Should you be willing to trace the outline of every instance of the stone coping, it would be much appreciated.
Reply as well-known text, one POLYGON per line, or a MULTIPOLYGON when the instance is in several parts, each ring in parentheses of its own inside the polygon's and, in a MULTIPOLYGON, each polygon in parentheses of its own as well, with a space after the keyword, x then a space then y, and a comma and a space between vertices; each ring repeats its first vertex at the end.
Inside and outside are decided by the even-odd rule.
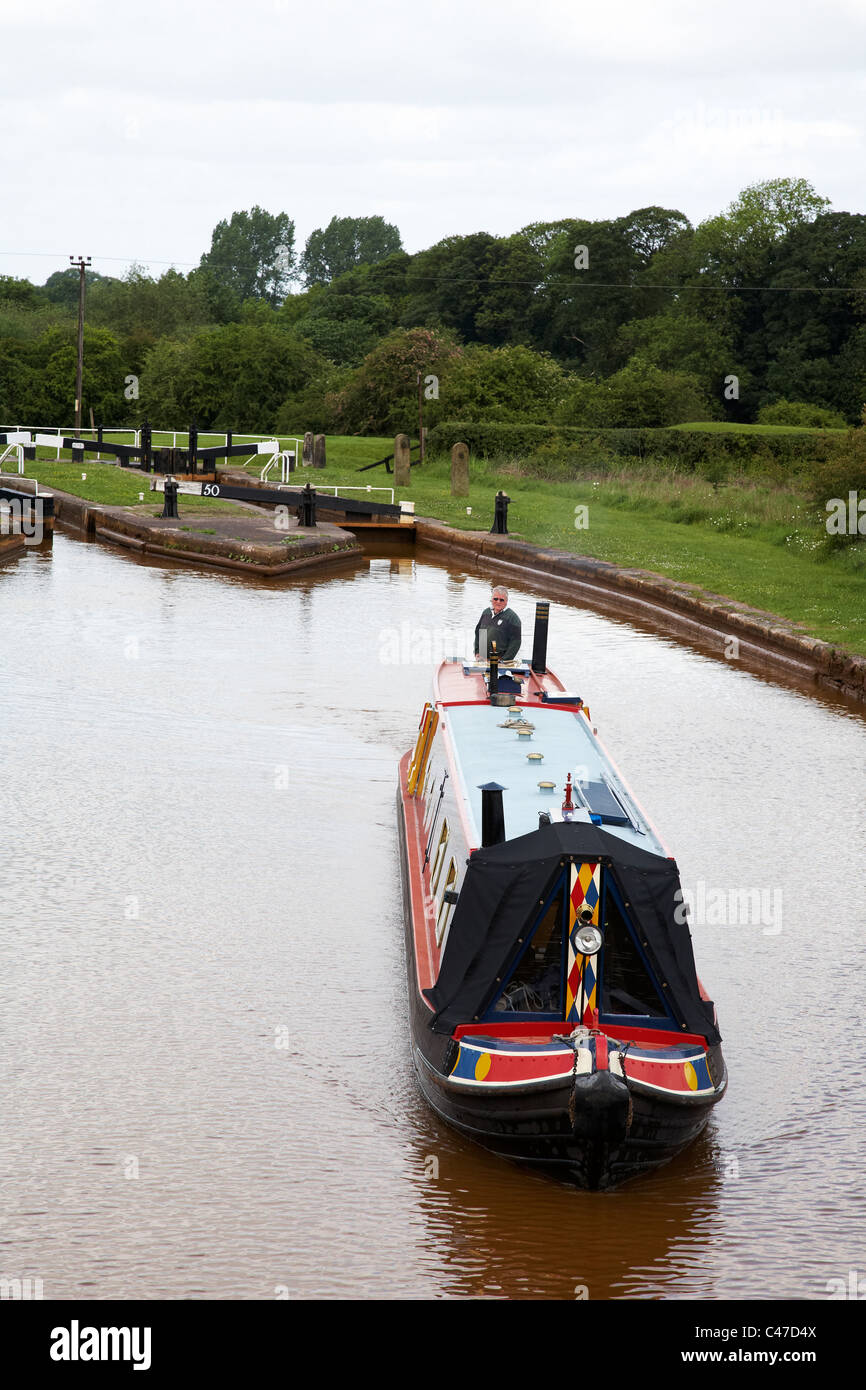
MULTIPOLYGON (((158 493, 151 504, 133 507, 110 506, 47 487, 41 490, 54 496, 56 518, 62 523, 78 527, 88 535, 119 544, 141 554, 273 577, 288 575, 308 567, 356 559, 364 552, 354 536, 349 531, 322 521, 312 532, 299 528, 293 516, 287 529, 276 538, 272 515, 238 502, 234 512, 183 511, 183 494, 179 498, 180 517, 176 520, 152 516, 158 493)), ((18 478, 22 491, 33 492, 32 480, 18 478)))
POLYGON ((579 591, 589 591, 619 600, 623 606, 677 617, 697 627, 740 639, 764 658, 779 665, 812 673, 821 683, 866 703, 866 657, 813 637, 792 621, 696 586, 648 571, 629 568, 585 556, 534 545, 512 537, 456 530, 437 520, 418 517, 416 523, 417 542, 474 558, 477 563, 548 576, 579 591))

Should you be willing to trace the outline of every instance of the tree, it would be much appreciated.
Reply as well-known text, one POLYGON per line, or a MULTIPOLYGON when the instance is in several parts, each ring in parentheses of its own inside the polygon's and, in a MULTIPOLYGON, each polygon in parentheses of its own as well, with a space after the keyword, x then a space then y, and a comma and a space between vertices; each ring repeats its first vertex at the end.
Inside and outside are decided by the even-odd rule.
POLYGON ((635 229, 626 218, 609 221, 569 221, 549 243, 546 255, 545 281, 537 296, 538 344, 548 350, 563 364, 606 376, 616 365, 616 335, 621 323, 662 310, 668 295, 656 289, 637 290, 646 262, 634 243, 635 229))
POLYGON ((621 371, 601 382, 575 379, 557 415, 558 423, 595 428, 654 428, 711 418, 712 412, 695 378, 686 373, 662 371, 635 356, 621 371))
POLYGON ((476 320, 485 303, 491 266, 491 255, 495 250, 498 240, 489 233, 481 232, 464 236, 449 237, 413 257, 406 276, 407 297, 403 320, 407 326, 438 325, 454 330, 464 342, 479 341, 480 332, 476 320))
POLYGON ((201 427, 266 432, 274 429, 277 413, 287 395, 301 390, 326 369, 327 364, 306 344, 271 322, 248 322, 199 332, 182 344, 163 338, 148 356, 140 386, 140 411, 165 427, 185 427, 194 417, 201 427))
POLYGON ((829 206, 829 200, 817 194, 806 179, 770 179, 747 187, 725 212, 700 224, 696 236, 705 271, 725 284, 759 284, 768 271, 771 249, 795 228, 813 220, 829 206))
POLYGON ((617 221, 639 261, 648 266, 655 256, 673 244, 684 234, 692 230, 690 220, 678 210, 665 209, 655 205, 634 211, 617 221))
POLYGON ((331 292, 317 297, 306 314, 295 321, 295 332, 313 345, 322 355, 338 365, 358 365, 380 339, 394 327, 394 314, 388 301, 384 296, 376 295, 331 292))
POLYGON ((450 334, 423 328, 398 330, 388 336, 368 355, 343 389, 335 394, 329 404, 333 410, 337 432, 355 434, 384 434, 413 431, 417 420, 417 373, 439 375, 448 361, 461 352, 450 334))
POLYGON ((200 269, 209 271, 217 285, 229 291, 240 302, 249 298, 263 299, 275 308, 280 304, 296 274, 294 246, 295 225, 284 212, 273 216, 256 205, 251 211, 234 212, 229 222, 221 221, 213 231, 211 249, 201 257, 200 269))
POLYGON ((548 423, 565 392, 566 378, 560 366, 546 354, 538 353, 523 345, 511 345, 494 348, 471 344, 444 364, 437 403, 428 413, 432 424, 440 419, 507 422, 514 421, 548 423))
POLYGON ((87 299, 87 318, 89 322, 101 324, 121 335, 152 343, 162 336, 182 336, 211 321, 206 296, 200 280, 185 276, 172 267, 158 279, 150 277, 143 266, 132 264, 122 279, 99 279, 87 299))
MULTIPOLYGON (((42 290, 45 295, 51 302, 64 308, 77 310, 79 298, 80 272, 69 266, 67 269, 55 272, 47 278, 42 290)), ((90 287, 100 281, 111 279, 93 270, 85 269, 85 285, 89 296, 90 287)))
POLYGON ((745 374, 736 359, 731 338, 716 325, 692 313, 682 310, 675 304, 662 314, 630 321, 620 328, 616 341, 626 359, 637 356, 663 371, 684 372, 695 378, 709 397, 722 399, 724 378, 733 372, 742 381, 745 374))
POLYGON ((308 285, 328 283, 358 265, 378 263, 403 248, 398 227, 388 223, 380 216, 367 217, 333 217, 326 228, 313 231, 307 241, 300 263, 308 285))

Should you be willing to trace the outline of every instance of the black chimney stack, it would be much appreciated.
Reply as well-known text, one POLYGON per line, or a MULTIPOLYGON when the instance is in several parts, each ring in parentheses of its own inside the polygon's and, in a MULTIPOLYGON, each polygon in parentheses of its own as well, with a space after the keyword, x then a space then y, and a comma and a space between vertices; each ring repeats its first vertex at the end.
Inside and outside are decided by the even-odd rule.
POLYGON ((550 605, 549 601, 539 601, 536 605, 536 610, 531 670, 537 674, 546 674, 546 667, 547 645, 550 605))
POLYGON ((507 789, 494 782, 479 786, 482 793, 482 848, 497 844, 505 840, 505 830, 502 792, 507 789))

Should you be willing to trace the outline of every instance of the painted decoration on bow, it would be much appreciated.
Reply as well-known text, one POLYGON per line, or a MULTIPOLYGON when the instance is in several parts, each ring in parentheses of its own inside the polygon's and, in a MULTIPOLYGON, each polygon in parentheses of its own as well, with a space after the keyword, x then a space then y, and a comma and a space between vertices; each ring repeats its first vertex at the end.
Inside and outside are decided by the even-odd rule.
POLYGON ((589 923, 581 919, 581 913, 588 910, 592 913, 591 924, 598 927, 600 907, 600 863, 585 862, 578 865, 572 862, 569 901, 569 932, 566 1007, 567 1021, 592 1026, 593 1013, 597 1006, 597 956, 585 957, 578 950, 576 939, 580 927, 589 923))

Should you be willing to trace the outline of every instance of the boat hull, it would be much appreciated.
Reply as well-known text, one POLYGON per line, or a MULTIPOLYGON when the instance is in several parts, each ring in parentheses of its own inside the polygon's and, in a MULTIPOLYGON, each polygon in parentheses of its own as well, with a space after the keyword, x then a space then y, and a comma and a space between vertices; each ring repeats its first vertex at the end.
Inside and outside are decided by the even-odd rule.
POLYGON ((630 1093, 626 1084, 606 1073, 578 1079, 577 1087, 562 1085, 542 1095, 532 1094, 467 1098, 448 1093, 447 1078, 435 1071, 416 1044, 414 1054, 417 1079, 422 1095, 438 1116, 466 1136, 498 1156, 527 1165, 588 1190, 608 1190, 670 1162, 699 1135, 707 1123, 712 1104, 689 1108, 630 1093))
MULTIPOLYGON (((586 1075, 571 1074, 550 1079, 535 1078, 526 1084, 480 1085, 454 1077, 454 1067, 460 1043, 455 1037, 431 1030, 433 1012, 420 991, 403 797, 398 787, 397 805, 399 817, 408 993, 414 1067, 420 1092, 435 1114, 459 1132, 500 1157, 526 1165, 587 1190, 608 1190, 671 1161, 701 1133, 727 1082, 720 1047, 707 1049, 707 1066, 713 1082, 712 1094, 704 1098, 688 1093, 672 1097, 655 1094, 652 1087, 634 1085, 605 1068, 586 1075)), ((572 1027, 562 1023, 563 1035, 572 1027)))

